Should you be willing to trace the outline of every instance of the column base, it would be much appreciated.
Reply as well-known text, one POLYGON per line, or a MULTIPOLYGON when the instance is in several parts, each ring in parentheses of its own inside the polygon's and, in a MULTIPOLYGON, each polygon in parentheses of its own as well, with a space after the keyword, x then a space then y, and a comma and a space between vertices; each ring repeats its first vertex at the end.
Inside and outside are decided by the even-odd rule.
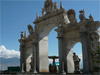
POLYGON ((87 74, 91 74, 91 72, 87 71, 83 71, 83 73, 87 74))
POLYGON ((37 71, 33 71, 33 73, 37 73, 37 71))
POLYGON ((61 73, 64 74, 66 74, 66 72, 61 73))
POLYGON ((58 73, 65 74, 67 73, 64 71, 61 72, 61 71, 58 73))

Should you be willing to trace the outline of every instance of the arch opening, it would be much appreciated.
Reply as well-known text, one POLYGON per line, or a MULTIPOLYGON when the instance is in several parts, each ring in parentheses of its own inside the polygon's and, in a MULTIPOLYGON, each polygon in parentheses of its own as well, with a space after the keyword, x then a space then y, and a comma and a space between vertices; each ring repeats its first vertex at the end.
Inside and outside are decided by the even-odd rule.
POLYGON ((50 32, 48 36, 48 58, 49 64, 48 69, 49 67, 49 72, 52 72, 50 73, 54 72, 58 72, 59 60, 58 46, 57 32, 54 30, 58 28, 56 27, 54 27, 50 32))
POLYGON ((48 39, 48 46, 49 44, 48 49, 48 55, 50 56, 54 56, 54 55, 58 56, 58 45, 57 32, 54 30, 58 28, 57 27, 56 27, 52 29, 49 34, 48 39))
MULTIPOLYGON (((40 30, 40 34, 39 38, 40 36, 39 41, 40 39, 39 44, 39 56, 40 62, 39 60, 40 69, 39 67, 40 72, 49 72, 49 67, 48 54, 49 53, 48 50, 48 45, 49 41, 48 43, 49 37, 50 32, 52 32, 52 29, 57 35, 56 31, 53 30, 58 27, 56 27, 56 24, 49 24, 47 25, 40 30)), ((55 36, 55 38, 56 38, 56 37, 55 36)), ((50 39, 50 41, 51 41, 51 40, 50 39)), ((52 44, 53 44, 53 43, 52 42, 52 44)))

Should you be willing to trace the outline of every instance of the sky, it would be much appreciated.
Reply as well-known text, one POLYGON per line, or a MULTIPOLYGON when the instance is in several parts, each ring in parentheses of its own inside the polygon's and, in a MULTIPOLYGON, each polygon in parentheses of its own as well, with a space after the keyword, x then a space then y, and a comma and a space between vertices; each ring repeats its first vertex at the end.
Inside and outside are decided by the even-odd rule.
MULTIPOLYGON (((19 45, 20 45, 18 41, 19 38, 20 40, 20 33, 21 31, 25 31, 26 29, 27 33, 28 34, 29 34, 28 32, 27 25, 31 24, 34 27, 33 21, 34 22, 36 18, 36 13, 38 13, 40 17, 41 16, 41 12, 43 7, 44 7, 44 1, 46 0, 0 0, 0 46, 3 51, 4 51, 5 48, 5 50, 10 52, 11 54, 13 49, 16 53, 15 56, 19 56, 18 51, 19 53, 19 45)), ((79 21, 79 10, 85 9, 83 10, 85 10, 85 14, 87 18, 88 18, 91 13, 92 15, 94 19, 94 20, 98 21, 99 20, 100 22, 100 0, 54 0, 52 1, 56 1, 58 5, 58 9, 60 6, 60 1, 62 1, 63 5, 63 6, 66 10, 67 12, 70 9, 74 9, 76 12, 76 16, 78 23, 79 21)), ((57 37, 57 33, 56 33, 53 28, 53 30, 50 32, 49 37, 49 55, 58 55, 58 41, 56 37, 57 37)), ((75 52, 77 52, 77 54, 81 56, 82 51, 81 47, 81 43, 79 43, 73 47, 75 52)), ((6 54, 4 54, 5 56, 6 58, 6 54)), ((1 56, 3 56, 2 54, 1 56)))

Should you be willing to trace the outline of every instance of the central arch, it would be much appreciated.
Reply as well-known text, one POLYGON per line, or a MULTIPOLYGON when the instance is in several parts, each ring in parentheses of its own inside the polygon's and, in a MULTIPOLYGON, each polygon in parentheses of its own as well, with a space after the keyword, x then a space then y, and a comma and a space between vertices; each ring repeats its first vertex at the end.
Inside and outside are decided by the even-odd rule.
POLYGON ((49 72, 48 65, 49 67, 48 60, 48 36, 51 30, 55 27, 59 27, 61 25, 68 24, 69 23, 69 19, 68 18, 65 10, 64 9, 60 9, 57 11, 55 11, 43 16, 38 19, 36 19, 34 23, 35 25, 35 31, 37 35, 38 33, 37 37, 38 35, 38 49, 37 58, 38 56, 37 61, 37 70, 40 72, 49 72))

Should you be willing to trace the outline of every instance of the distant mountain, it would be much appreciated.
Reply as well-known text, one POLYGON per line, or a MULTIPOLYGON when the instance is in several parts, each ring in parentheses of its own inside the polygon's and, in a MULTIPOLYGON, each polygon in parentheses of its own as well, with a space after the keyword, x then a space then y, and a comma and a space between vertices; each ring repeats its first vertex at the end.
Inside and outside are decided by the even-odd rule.
POLYGON ((0 70, 7 70, 7 67, 12 66, 19 66, 20 65, 20 61, 19 58, 15 57, 11 58, 4 58, 0 57, 0 70))

